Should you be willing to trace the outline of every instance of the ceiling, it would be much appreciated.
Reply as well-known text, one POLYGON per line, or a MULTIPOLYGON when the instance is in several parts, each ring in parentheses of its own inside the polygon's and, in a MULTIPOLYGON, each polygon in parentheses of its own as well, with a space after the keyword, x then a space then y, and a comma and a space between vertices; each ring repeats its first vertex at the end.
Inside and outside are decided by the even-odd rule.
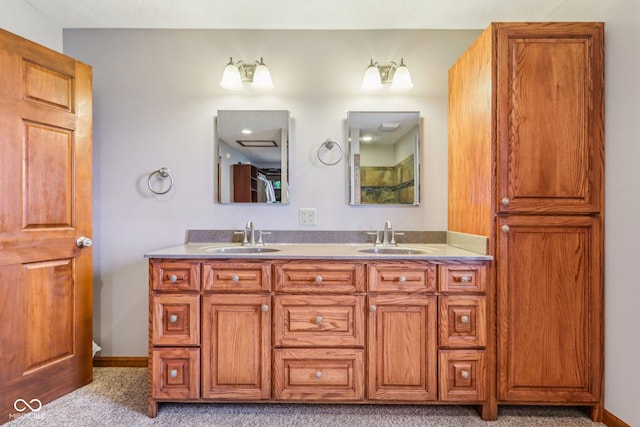
POLYGON ((542 20, 568 0, 326 0, 24 0, 62 28, 111 28, 252 29, 483 29, 491 22, 542 20))

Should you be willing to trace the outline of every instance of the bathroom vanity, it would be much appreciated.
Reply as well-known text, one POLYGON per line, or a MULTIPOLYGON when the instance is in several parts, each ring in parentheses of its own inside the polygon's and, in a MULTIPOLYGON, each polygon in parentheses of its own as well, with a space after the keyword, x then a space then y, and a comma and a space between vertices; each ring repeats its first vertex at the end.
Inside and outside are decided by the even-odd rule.
POLYGON ((486 405, 486 374, 487 316, 486 285, 491 257, 442 244, 404 247, 371 253, 374 245, 326 244, 298 244, 250 246, 245 254, 240 244, 189 244, 149 254, 149 416, 156 417, 159 402, 270 402, 458 404, 486 405))

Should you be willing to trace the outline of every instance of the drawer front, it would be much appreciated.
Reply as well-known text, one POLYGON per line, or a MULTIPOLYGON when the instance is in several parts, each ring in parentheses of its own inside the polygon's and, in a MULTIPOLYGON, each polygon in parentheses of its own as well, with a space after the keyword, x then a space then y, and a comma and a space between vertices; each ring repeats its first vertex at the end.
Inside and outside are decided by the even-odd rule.
POLYGON ((228 292, 269 292, 271 279, 270 268, 269 264, 252 263, 205 263, 203 266, 203 286, 205 291, 228 292))
POLYGON ((362 347, 364 343, 364 325, 363 296, 341 295, 337 296, 291 295, 279 295, 275 297, 274 316, 274 340, 276 346, 291 346, 300 347, 329 346, 362 347))
POLYGON ((439 342, 440 347, 482 347, 486 345, 487 336, 486 329, 486 301, 484 296, 441 296, 439 299, 439 329, 440 331, 439 342))
POLYGON ((198 345, 200 338, 199 324, 200 312, 199 295, 195 294, 180 295, 170 294, 159 294, 152 296, 152 302, 153 318, 152 325, 153 345, 198 345))
POLYGON ((275 349, 274 354, 274 398, 278 400, 342 401, 349 400, 362 400, 364 395, 364 359, 363 350, 359 349, 275 349))
POLYGON ((368 290, 371 292, 433 292, 436 288, 436 266, 428 263, 402 262, 396 262, 387 264, 379 263, 375 263, 368 266, 368 290))
POLYGON ((160 349, 153 349, 151 373, 152 377, 151 390, 151 397, 159 399, 195 399, 199 398, 200 357, 198 348, 162 348, 160 349))
POLYGON ((485 352, 481 350, 440 350, 439 355, 439 397, 441 401, 454 402, 461 402, 474 401, 479 402, 485 400, 485 380, 486 376, 485 357, 485 352))
POLYGON ((486 292, 487 273, 488 267, 486 264, 444 264, 439 266, 439 291, 451 293, 460 292, 467 293, 470 292, 486 292))
POLYGON ((165 260, 161 262, 152 261, 150 264, 150 275, 153 291, 160 292, 187 292, 192 291, 196 292, 200 290, 200 263, 196 262, 172 261, 165 260))
POLYGON ((275 282, 275 290, 287 292, 332 292, 343 293, 362 292, 364 288, 364 265, 353 263, 327 262, 291 262, 274 266, 275 282))

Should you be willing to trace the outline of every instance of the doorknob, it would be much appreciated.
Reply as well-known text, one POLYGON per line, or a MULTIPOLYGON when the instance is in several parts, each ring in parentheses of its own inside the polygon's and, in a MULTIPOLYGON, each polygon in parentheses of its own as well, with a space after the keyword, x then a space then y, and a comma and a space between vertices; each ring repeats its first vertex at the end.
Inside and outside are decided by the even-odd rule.
POLYGON ((93 243, 91 239, 87 237, 84 236, 80 236, 76 241, 76 243, 77 247, 82 248, 87 247, 91 247, 93 243))

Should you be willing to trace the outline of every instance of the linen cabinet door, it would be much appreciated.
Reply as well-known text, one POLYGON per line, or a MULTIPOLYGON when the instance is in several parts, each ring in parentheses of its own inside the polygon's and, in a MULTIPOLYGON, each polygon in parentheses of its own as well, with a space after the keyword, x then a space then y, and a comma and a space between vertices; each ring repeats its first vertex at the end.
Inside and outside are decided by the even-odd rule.
POLYGON ((368 297, 369 310, 368 321, 368 399, 377 400, 428 401, 437 399, 437 372, 436 367, 437 337, 436 333, 437 311, 437 301, 436 296, 414 295, 380 295, 368 297))
POLYGON ((500 320, 498 338, 499 400, 513 402, 596 402, 600 399, 603 343, 601 326, 603 305, 602 270, 603 261, 601 248, 593 242, 600 242, 601 224, 598 217, 511 216, 498 219, 498 311, 500 320))
POLYGON ((598 23, 570 23, 550 25, 530 23, 524 24, 497 24, 497 109, 498 163, 497 210, 502 213, 538 213, 542 214, 599 212, 602 206, 603 154, 604 127, 603 123, 604 59, 603 26, 598 23))
POLYGON ((209 398, 235 400, 256 399, 269 399, 271 394, 271 360, 270 356, 271 338, 270 330, 271 322, 270 296, 266 295, 204 295, 202 302, 202 338, 201 342, 202 362, 202 398, 209 398))

